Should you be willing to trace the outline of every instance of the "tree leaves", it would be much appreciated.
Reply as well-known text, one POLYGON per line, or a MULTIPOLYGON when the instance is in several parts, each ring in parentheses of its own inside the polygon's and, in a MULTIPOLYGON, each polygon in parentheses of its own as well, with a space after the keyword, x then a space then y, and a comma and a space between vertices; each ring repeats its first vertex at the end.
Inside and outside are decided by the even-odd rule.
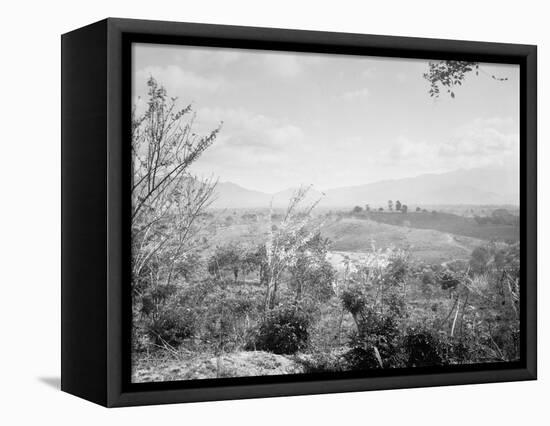
POLYGON ((446 89, 446 92, 453 98, 455 98, 455 94, 452 89, 456 86, 461 85, 464 79, 466 74, 474 69, 478 70, 479 64, 475 62, 461 61, 441 61, 437 62, 430 62, 428 72, 423 74, 423 76, 430 84, 429 93, 431 97, 438 98, 440 95, 441 88, 446 89))
POLYGON ((482 71, 496 81, 507 81, 508 77, 497 77, 494 75, 490 75, 481 69, 478 62, 460 61, 439 61, 435 62, 430 62, 428 72, 422 75, 430 84, 429 95, 433 98, 439 98, 442 89, 446 91, 454 100, 455 94, 454 87, 462 85, 467 73, 474 71, 477 77, 482 71))

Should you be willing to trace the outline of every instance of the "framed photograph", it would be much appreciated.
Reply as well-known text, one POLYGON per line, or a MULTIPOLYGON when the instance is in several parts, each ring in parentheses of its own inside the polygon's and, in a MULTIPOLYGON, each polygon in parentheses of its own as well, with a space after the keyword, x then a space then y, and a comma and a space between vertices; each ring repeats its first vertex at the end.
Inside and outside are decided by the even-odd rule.
POLYGON ((118 19, 107 19, 62 36, 62 390, 106 406, 121 406, 536 379, 536 46, 118 19))

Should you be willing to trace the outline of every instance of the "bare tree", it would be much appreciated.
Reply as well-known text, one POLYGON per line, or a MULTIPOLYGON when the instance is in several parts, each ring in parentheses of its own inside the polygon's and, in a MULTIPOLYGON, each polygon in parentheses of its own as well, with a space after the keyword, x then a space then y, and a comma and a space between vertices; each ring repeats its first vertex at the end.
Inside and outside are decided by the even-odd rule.
MULTIPOLYGON (((170 286, 179 266, 198 245, 198 235, 200 231, 200 215, 212 200, 216 182, 212 178, 200 179, 189 173, 189 167, 215 140, 220 130, 221 125, 205 136, 200 136, 193 132, 194 115, 191 104, 179 110, 176 106, 177 98, 168 98, 165 89, 152 77, 148 81, 148 99, 146 111, 140 115, 134 110, 132 116, 132 149, 133 167, 131 192, 132 202, 131 218, 133 251, 132 256, 133 263, 132 270, 135 284, 146 283, 153 286, 162 283, 170 286)), ((140 285, 134 285, 134 291, 140 292, 140 285)))

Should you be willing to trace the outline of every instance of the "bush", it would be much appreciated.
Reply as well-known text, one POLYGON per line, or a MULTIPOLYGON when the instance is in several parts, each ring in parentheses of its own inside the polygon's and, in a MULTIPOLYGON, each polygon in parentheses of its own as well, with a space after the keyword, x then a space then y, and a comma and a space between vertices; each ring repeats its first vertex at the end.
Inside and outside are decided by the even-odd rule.
POLYGON ((257 316, 259 305, 257 298, 254 293, 248 292, 236 292, 232 293, 219 291, 207 298, 206 303, 208 307, 205 311, 202 318, 203 326, 202 340, 206 343, 214 344, 218 350, 231 351, 238 350, 245 345, 251 332, 250 319, 254 319, 257 316))
POLYGON ((309 315, 297 306, 287 306, 273 309, 267 316, 260 326, 256 339, 256 348, 278 354, 293 354, 306 348, 309 338, 309 334, 308 330, 311 321, 309 315))
POLYGON ((460 283, 460 279, 457 274, 449 270, 442 272, 439 276, 439 280, 441 287, 442 290, 453 290, 457 288, 457 287, 460 283))
POLYGON ((439 339, 431 330, 420 330, 410 329, 404 339, 403 346, 405 353, 406 363, 407 367, 418 367, 440 365, 444 364, 446 350, 444 342, 439 339))
POLYGON ((184 340, 193 336, 195 332, 195 325, 196 325, 194 312, 189 309, 181 308, 176 308, 169 306, 158 313, 156 317, 152 319, 146 330, 148 335, 153 342, 161 347, 167 344, 174 347, 179 346, 184 340))
POLYGON ((374 347, 371 345, 364 347, 355 347, 345 353, 343 357, 345 361, 348 370, 354 371, 359 370, 366 370, 378 368, 382 368, 382 366, 378 360, 376 354, 374 347))
POLYGON ((475 248, 472 252, 471 257, 469 263, 472 273, 478 274, 482 274, 486 272, 488 268, 489 263, 491 259, 491 254, 488 248, 483 246, 475 248))
POLYGON ((399 322, 397 317, 392 311, 387 314, 382 314, 371 311, 366 311, 362 316, 359 333, 353 334, 350 338, 350 346, 353 348, 345 354, 344 358, 350 369, 355 370, 378 368, 398 367, 401 362, 399 338, 400 340, 399 322))
POLYGON ((353 315, 361 313, 366 306, 366 302, 364 294, 358 286, 349 286, 344 289, 340 297, 344 308, 353 315))
POLYGON ((301 363, 304 369, 304 373, 309 374, 321 373, 334 372, 339 372, 343 371, 342 364, 340 357, 336 355, 329 353, 321 352, 314 352, 310 357, 296 360, 301 363))

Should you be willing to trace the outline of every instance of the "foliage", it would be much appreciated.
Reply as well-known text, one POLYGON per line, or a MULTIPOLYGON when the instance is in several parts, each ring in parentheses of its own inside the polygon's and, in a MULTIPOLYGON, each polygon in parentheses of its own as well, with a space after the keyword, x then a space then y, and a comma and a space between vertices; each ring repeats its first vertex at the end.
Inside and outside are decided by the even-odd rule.
MULTIPOLYGON (((455 88, 463 83, 467 74, 474 71, 477 76, 481 70, 479 63, 468 61, 458 61, 448 60, 444 61, 429 62, 428 72, 422 75, 430 84, 429 95, 438 99, 441 89, 445 90, 453 99, 455 96, 455 88)), ((508 79, 491 75, 492 80, 505 81, 508 79)))
POLYGON ((255 267, 255 262, 253 254, 248 251, 240 245, 233 243, 227 245, 217 247, 215 252, 211 257, 208 263, 207 268, 209 273, 218 277, 221 277, 224 272, 228 272, 232 274, 236 284, 240 272, 244 275, 252 271, 255 267))
POLYGON ((420 278, 421 284, 421 289, 424 296, 430 299, 434 292, 434 287, 437 283, 437 279, 436 274, 432 268, 426 267, 421 272, 420 278))
MULTIPOLYGON (((135 107, 132 116, 132 146, 133 170, 131 191, 132 201, 131 223, 132 229, 132 271, 133 293, 137 303, 161 289, 169 288, 174 282, 187 279, 194 272, 192 267, 200 245, 200 214, 209 203, 215 186, 213 180, 201 180, 189 174, 189 167, 215 141, 220 127, 203 137, 196 135, 193 130, 192 105, 177 110, 176 99, 169 99, 165 90, 152 76, 148 81, 148 98, 146 111, 140 114, 135 107)), ((157 313, 162 308, 157 301, 149 314, 157 313)), ((144 299, 144 307, 148 302, 144 299)))
POLYGON ((399 341, 400 333, 399 322, 400 318, 394 311, 390 311, 384 314, 370 310, 362 313, 361 327, 359 333, 353 334, 350 339, 350 346, 353 348, 343 356, 350 369, 389 368, 399 366, 400 360, 400 348, 399 341))
POLYGON ((456 273, 449 269, 446 269, 439 274, 438 275, 438 280, 442 290, 453 290, 457 288, 461 282, 462 276, 456 273))
POLYGON ((422 75, 430 84, 430 88, 429 93, 431 97, 439 97, 441 88, 442 86, 453 99, 455 97, 454 86, 461 85, 467 73, 475 69, 476 75, 478 75, 479 69, 479 64, 475 62, 461 61, 449 61, 430 62, 428 72, 422 75))
POLYGON ((255 298, 251 298, 249 293, 245 292, 236 292, 234 293, 223 290, 212 293, 205 300, 205 311, 202 317, 203 328, 202 341, 213 347, 218 352, 236 350, 245 346, 253 332, 253 325, 252 321, 258 317, 260 305, 255 298))
MULTIPOLYGON (((274 309, 280 280, 283 272, 296 263, 297 254, 317 234, 320 224, 314 222, 311 214, 319 200, 301 209, 300 205, 305 198, 310 188, 299 188, 292 197, 280 223, 275 227, 271 220, 268 225, 268 236, 265 245, 264 281, 267 286, 265 305, 266 310, 274 309)), ((270 214, 270 218, 274 215, 270 214)))
POLYGON ((340 356, 330 353, 319 351, 320 352, 315 352, 306 358, 299 358, 298 360, 304 369, 304 373, 311 374, 331 372, 339 372, 344 371, 345 365, 340 356))
POLYGON ((491 253, 488 247, 481 246, 474 249, 471 255, 469 263, 470 268, 472 273, 478 274, 482 274, 486 272, 491 258, 491 253))
POLYGON ((321 236, 318 231, 312 238, 296 251, 296 259, 288 268, 291 278, 291 286, 296 290, 296 300, 300 301, 304 293, 312 297, 321 301, 327 301, 333 294, 332 284, 336 277, 336 273, 333 267, 326 259, 329 246, 329 241, 321 236))
POLYGON ((256 340, 256 349, 269 351, 278 354, 292 354, 307 347, 309 336, 308 328, 311 322, 310 315, 297 305, 295 306, 285 306, 274 308, 268 313, 259 328, 256 340))
POLYGON ((192 309, 178 306, 174 304, 170 304, 166 306, 152 319, 147 328, 147 332, 150 338, 157 346, 164 347, 167 345, 171 347, 176 347, 181 344, 184 340, 193 336, 196 329, 196 319, 192 309))
POLYGON ((140 330, 145 330, 157 344, 162 341, 175 345, 191 335, 191 321, 187 314, 172 304, 178 286, 194 277, 201 265, 199 254, 203 240, 200 236, 202 226, 201 215, 210 202, 216 182, 211 179, 201 180, 190 174, 189 168, 214 141, 220 130, 220 126, 205 136, 198 136, 193 129, 194 117, 191 104, 178 109, 176 98, 169 98, 164 87, 151 77, 147 82, 148 90, 147 106, 142 113, 135 106, 132 113, 132 176, 131 191, 132 203, 131 220, 132 262, 132 293, 137 310, 136 323, 142 323, 140 330))
POLYGON ((422 329, 418 331, 411 327, 403 340, 403 349, 406 355, 406 367, 418 367, 440 365, 445 364, 445 358, 446 348, 444 344, 433 330, 422 329))
POLYGON ((398 365, 400 361, 399 346, 400 326, 406 315, 406 307, 404 295, 407 282, 410 278, 411 272, 407 253, 399 250, 391 250, 381 251, 373 250, 370 256, 359 264, 355 273, 351 274, 341 295, 342 306, 352 315, 356 326, 356 331, 349 340, 351 348, 344 357, 345 362, 353 369, 378 368, 384 368, 398 365))

